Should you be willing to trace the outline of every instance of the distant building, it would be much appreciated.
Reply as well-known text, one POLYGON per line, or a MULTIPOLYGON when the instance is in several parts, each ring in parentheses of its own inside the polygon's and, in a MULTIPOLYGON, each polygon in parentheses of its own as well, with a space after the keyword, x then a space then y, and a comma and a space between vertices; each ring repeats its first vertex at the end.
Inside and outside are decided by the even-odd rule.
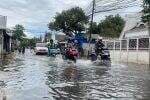
POLYGON ((44 42, 50 42, 50 41, 52 38, 52 33, 48 32, 46 32, 44 38, 44 42))

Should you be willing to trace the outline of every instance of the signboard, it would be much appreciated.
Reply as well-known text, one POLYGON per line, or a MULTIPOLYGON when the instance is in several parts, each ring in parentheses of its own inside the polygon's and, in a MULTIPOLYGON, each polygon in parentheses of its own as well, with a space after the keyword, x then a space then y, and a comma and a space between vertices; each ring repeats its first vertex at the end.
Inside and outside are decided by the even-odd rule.
POLYGON ((0 14, 0 29, 6 29, 7 17, 5 16, 1 16, 0 14))

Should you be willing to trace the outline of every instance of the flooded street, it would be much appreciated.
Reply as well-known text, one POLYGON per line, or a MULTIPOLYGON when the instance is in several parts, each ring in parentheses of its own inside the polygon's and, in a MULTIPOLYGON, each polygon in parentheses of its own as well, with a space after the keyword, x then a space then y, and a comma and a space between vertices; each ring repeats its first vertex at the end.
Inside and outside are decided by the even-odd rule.
POLYGON ((0 68, 0 100, 111 100, 141 100, 145 99, 150 100, 150 67, 143 65, 138 66, 134 64, 114 64, 110 67, 100 66, 94 66, 90 61, 82 60, 78 60, 76 64, 68 64, 64 62, 59 56, 55 58, 51 58, 46 56, 39 56, 35 55, 29 51, 24 55, 15 54, 14 61, 7 65, 0 68))

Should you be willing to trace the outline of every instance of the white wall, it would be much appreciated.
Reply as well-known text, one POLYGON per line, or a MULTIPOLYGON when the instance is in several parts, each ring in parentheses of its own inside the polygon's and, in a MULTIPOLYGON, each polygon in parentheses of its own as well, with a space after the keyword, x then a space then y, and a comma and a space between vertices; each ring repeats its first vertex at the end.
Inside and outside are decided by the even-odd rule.
POLYGON ((149 52, 145 50, 141 51, 134 51, 136 50, 132 51, 128 51, 130 52, 125 51, 121 51, 117 50, 114 51, 113 49, 110 53, 111 55, 111 60, 114 62, 127 62, 131 63, 144 64, 149 64, 149 52))
POLYGON ((0 16, 0 29, 6 29, 6 27, 7 17, 5 16, 0 16))

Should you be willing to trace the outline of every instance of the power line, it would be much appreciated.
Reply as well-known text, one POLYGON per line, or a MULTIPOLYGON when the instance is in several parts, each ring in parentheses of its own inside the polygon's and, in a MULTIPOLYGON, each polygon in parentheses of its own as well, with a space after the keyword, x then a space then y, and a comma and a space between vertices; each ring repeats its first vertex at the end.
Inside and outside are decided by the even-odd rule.
MULTIPOLYGON (((141 7, 141 3, 140 5, 137 0, 123 0, 125 1, 120 0, 114 1, 109 1, 108 3, 108 0, 98 0, 100 1, 96 0, 95 8, 95 12, 94 13, 108 12, 117 10, 122 9, 133 7, 137 6, 141 7)), ((88 8, 85 8, 89 10, 86 11, 86 15, 91 16, 92 15, 91 12, 91 8, 90 10, 91 6, 89 9, 89 5, 88 8)))
POLYGON ((95 0, 93 0, 92 13, 91 21, 90 25, 91 23, 90 27, 91 25, 90 37, 89 38, 91 42, 91 36, 93 32, 93 21, 94 17, 95 5, 95 0))

